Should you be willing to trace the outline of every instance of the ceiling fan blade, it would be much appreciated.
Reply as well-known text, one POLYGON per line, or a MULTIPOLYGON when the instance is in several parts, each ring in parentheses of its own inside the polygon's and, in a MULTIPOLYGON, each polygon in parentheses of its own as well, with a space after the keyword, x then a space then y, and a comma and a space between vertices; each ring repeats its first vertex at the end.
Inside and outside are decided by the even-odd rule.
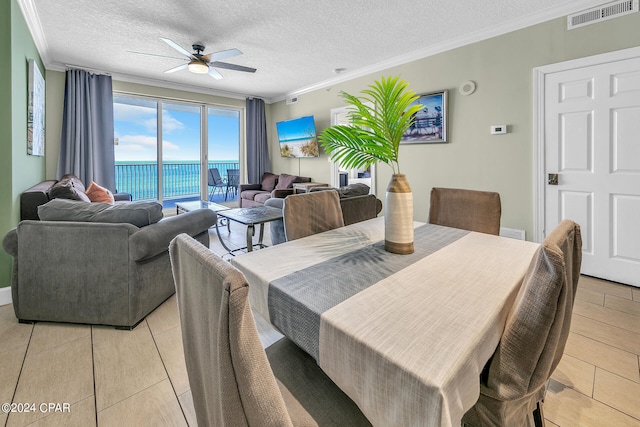
POLYGON ((179 66, 172 68, 168 70, 164 71, 164 73, 171 73, 185 69, 189 66, 186 63, 179 66))
POLYGON ((192 54, 171 40, 166 38, 159 38, 162 40, 170 46, 176 50, 189 58, 192 58, 192 54))
POLYGON ((184 58, 180 58, 162 55, 147 53, 143 52, 131 51, 126 51, 129 53, 140 55, 156 57, 163 58, 179 60, 184 60, 184 58))
POLYGON ((209 62, 219 61, 220 60, 229 58, 243 54, 240 50, 234 48, 231 49, 210 53, 203 56, 209 62))
POLYGON ((215 67, 232 70, 239 71, 254 73, 256 70, 255 68, 247 67, 239 65, 222 62, 219 62, 215 61, 217 62, 212 62, 208 65, 215 67))
POLYGON ((219 80, 223 78, 223 77, 216 69, 210 66, 209 68, 208 75, 217 80, 219 80))

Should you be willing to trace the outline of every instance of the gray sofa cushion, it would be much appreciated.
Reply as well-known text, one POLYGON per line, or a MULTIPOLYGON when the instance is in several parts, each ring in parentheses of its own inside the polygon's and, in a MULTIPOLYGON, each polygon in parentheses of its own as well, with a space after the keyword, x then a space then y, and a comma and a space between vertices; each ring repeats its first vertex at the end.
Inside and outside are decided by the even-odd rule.
POLYGON ((346 186, 340 187, 338 190, 339 195, 341 198, 350 197, 360 196, 369 194, 370 188, 369 186, 363 183, 353 183, 355 184, 350 184, 346 186))
POLYGON ((338 188, 330 187, 315 187, 310 190, 310 192, 321 191, 333 190, 338 192, 338 194, 341 199, 345 198, 361 196, 368 195, 370 191, 370 187, 363 183, 354 183, 349 185, 338 188))
POLYGON ((141 227, 158 222, 163 217, 161 204, 154 202, 135 202, 124 204, 111 205, 104 203, 87 203, 64 199, 53 199, 47 203, 38 207, 38 215, 42 221, 65 221, 88 222, 119 223, 129 223, 138 227, 141 227))

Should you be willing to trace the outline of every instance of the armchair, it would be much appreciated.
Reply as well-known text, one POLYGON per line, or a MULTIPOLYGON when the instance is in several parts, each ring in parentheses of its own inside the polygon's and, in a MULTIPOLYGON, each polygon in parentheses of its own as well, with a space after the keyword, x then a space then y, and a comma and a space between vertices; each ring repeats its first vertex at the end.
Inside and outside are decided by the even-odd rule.
POLYGON ((11 282, 14 311, 20 322, 47 321, 111 325, 121 329, 132 329, 147 315, 175 292, 168 251, 169 242, 179 233, 186 233, 208 246, 209 240, 208 230, 216 221, 215 213, 207 209, 190 212, 141 227, 128 223, 23 220, 3 238, 3 249, 14 258, 11 282))

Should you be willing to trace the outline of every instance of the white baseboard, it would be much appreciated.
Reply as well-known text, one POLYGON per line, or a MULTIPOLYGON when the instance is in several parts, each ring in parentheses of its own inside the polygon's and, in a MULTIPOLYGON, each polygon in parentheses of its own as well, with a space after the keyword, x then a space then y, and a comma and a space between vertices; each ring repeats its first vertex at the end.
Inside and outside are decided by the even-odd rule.
POLYGON ((503 227, 500 227, 500 231, 499 235, 503 237, 513 238, 516 239, 521 240, 525 240, 525 230, 507 228, 503 227))
POLYGON ((0 306, 10 304, 12 303, 11 290, 11 286, 6 286, 8 287, 0 288, 0 306))

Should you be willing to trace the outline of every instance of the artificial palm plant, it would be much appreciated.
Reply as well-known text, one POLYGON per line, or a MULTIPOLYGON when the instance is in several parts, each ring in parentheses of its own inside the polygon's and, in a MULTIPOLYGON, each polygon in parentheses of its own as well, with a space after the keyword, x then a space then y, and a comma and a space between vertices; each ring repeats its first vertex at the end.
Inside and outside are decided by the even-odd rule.
POLYGON ((345 168, 366 168, 379 161, 388 164, 392 169, 394 174, 400 173, 398 155, 400 142, 403 135, 413 123, 416 114, 423 106, 414 102, 419 98, 412 90, 408 89, 408 83, 398 77, 383 77, 380 81, 375 82, 362 92, 363 96, 357 97, 342 91, 341 95, 349 106, 349 117, 351 126, 343 125, 337 125, 327 128, 320 136, 320 142, 325 151, 331 155, 332 160, 345 168))
POLYGON ((348 115, 351 126, 337 125, 327 128, 320 136, 321 145, 334 161, 345 168, 366 168, 379 161, 387 164, 393 169, 393 175, 386 192, 385 217, 385 249, 390 252, 402 254, 414 252, 413 229, 413 197, 406 176, 400 173, 399 160, 398 156, 401 139, 414 122, 416 113, 422 108, 421 104, 415 102, 419 98, 412 90, 408 89, 408 83, 398 77, 384 77, 361 92, 363 96, 357 97, 343 92, 341 95, 350 106, 348 115))

